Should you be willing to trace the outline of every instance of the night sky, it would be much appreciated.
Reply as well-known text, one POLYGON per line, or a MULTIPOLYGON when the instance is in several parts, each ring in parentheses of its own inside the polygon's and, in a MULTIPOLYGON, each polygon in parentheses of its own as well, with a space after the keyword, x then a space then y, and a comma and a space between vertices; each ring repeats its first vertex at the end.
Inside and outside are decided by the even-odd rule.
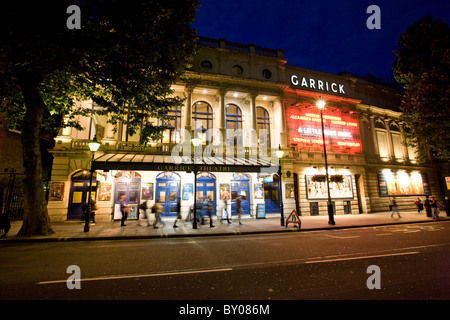
POLYGON ((252 43, 258 46, 275 49, 282 49, 289 65, 335 74, 344 70, 361 77, 369 73, 379 78, 392 78, 392 65, 395 58, 393 51, 397 48, 396 42, 411 24, 424 16, 438 17, 448 24, 450 20, 450 1, 446 0, 318 0, 201 0, 195 23, 191 27, 198 29, 198 35, 217 39, 223 38, 230 41, 248 44, 252 43), (365 12, 370 5, 379 5, 381 12, 381 29, 369 30, 365 24, 370 15, 365 12))

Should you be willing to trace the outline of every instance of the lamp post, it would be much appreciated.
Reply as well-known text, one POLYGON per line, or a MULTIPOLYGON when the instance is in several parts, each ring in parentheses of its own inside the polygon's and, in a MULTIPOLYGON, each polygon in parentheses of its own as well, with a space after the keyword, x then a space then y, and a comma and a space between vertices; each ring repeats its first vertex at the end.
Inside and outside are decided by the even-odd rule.
POLYGON ((281 162, 281 158, 282 158, 284 153, 281 149, 280 144, 279 147, 277 151, 276 150, 276 154, 279 160, 279 167, 278 172, 279 178, 280 192, 280 213, 281 215, 280 220, 281 226, 285 226, 284 212, 284 208, 282 192, 282 179, 281 162))
POLYGON ((324 128, 323 115, 323 110, 325 106, 325 102, 321 100, 319 100, 316 104, 320 111, 321 122, 322 130, 323 145, 324 153, 325 164, 326 176, 327 197, 328 195, 327 205, 328 215, 329 219, 328 224, 333 225, 335 225, 333 208, 330 193, 329 181, 328 168, 327 156, 325 138, 324 128))
POLYGON ((92 141, 88 143, 90 151, 91 151, 92 155, 91 159, 90 180, 88 198, 87 210, 84 229, 84 232, 89 232, 90 228, 89 229, 89 224, 91 208, 91 197, 92 189, 93 171, 93 167, 92 165, 94 161, 94 156, 96 151, 97 151, 101 144, 97 141, 96 137, 95 135, 92 141))
POLYGON ((191 140, 194 147, 194 171, 193 169, 194 175, 194 202, 193 207, 194 211, 193 222, 193 229, 197 229, 197 212, 196 193, 197 175, 197 168, 195 164, 196 160, 196 158, 195 158, 197 154, 196 149, 200 146, 201 142, 201 140, 196 134, 191 140))

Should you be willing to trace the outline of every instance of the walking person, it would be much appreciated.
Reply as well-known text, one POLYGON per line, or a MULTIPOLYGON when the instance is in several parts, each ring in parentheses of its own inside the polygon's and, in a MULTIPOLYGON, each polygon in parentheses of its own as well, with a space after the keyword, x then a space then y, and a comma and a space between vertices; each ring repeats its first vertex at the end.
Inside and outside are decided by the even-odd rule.
POLYGON ((121 222, 121 226, 126 226, 125 223, 126 219, 127 221, 128 212, 129 208, 126 203, 126 196, 124 195, 122 195, 119 200, 120 208, 120 210, 122 214, 121 222))
POLYGON ((236 211, 238 215, 239 225, 242 225, 241 218, 242 209, 241 202, 242 200, 240 194, 238 197, 237 195, 236 202, 236 211))
POLYGON ((447 196, 446 195, 444 201, 443 205, 446 212, 446 215, 449 216, 450 216, 450 204, 449 200, 447 196))
POLYGON ((439 215, 438 202, 436 201, 434 196, 432 196, 430 202, 432 218, 435 220, 439 219, 439 215))
POLYGON ((394 196, 391 202, 392 204, 391 214, 391 218, 393 218, 394 213, 398 213, 397 214, 400 219, 401 217, 399 213, 398 207, 394 196))
POLYGON ((153 207, 152 206, 152 211, 153 211, 155 215, 155 219, 153 224, 153 228, 157 229, 158 228, 157 225, 159 221, 163 226, 164 228, 165 224, 161 218, 162 210, 163 208, 161 204, 161 200, 159 199, 157 199, 157 200, 153 207))
POLYGON ((8 237, 7 236, 7 235, 11 227, 10 221, 7 212, 3 212, 5 213, 0 214, 0 238, 8 237))
POLYGON ((139 210, 138 221, 137 226, 141 226, 140 222, 141 220, 141 218, 145 217, 147 220, 147 227, 151 226, 150 225, 150 215, 148 209, 149 211, 149 206, 148 201, 150 200, 144 200, 144 202, 139 205, 139 210))
POLYGON ((214 227, 212 219, 213 212, 214 208, 213 203, 211 196, 208 196, 206 205, 207 207, 207 213, 209 217, 210 223, 210 227, 214 227))
POLYGON ((416 205, 418 209, 418 213, 422 212, 420 211, 423 210, 423 204, 420 198, 418 196, 415 201, 415 205, 416 205))
POLYGON ((173 228, 178 228, 177 223, 177 221, 178 219, 183 222, 184 226, 185 224, 183 220, 182 221, 181 210, 181 202, 182 201, 178 200, 177 207, 177 217, 175 219, 174 223, 173 228))
POLYGON ((90 218, 92 218, 92 224, 94 225, 96 224, 95 219, 95 215, 96 211, 98 208, 98 206, 96 202, 95 197, 94 195, 91 195, 90 208, 90 218))
POLYGON ((231 224, 230 219, 229 213, 228 210, 228 205, 227 198, 225 198, 224 201, 224 208, 222 210, 222 214, 220 222, 222 223, 222 221, 226 219, 228 222, 228 224, 231 224))
POLYGON ((428 217, 432 217, 431 207, 429 197, 427 194, 424 204, 424 205, 426 212, 426 216, 428 217))

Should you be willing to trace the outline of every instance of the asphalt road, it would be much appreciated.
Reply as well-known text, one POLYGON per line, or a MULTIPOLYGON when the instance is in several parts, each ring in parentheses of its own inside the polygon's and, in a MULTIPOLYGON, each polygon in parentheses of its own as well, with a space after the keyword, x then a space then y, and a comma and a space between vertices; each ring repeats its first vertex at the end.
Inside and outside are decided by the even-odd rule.
MULTIPOLYGON (((233 300, 321 300, 325 299, 386 300, 406 299, 423 300, 445 300, 450 298, 450 222, 435 222, 429 223, 276 234, 219 237, 108 241, 32 243, 10 243, 0 246, 0 300, 16 299, 125 300, 129 299, 168 300, 233 300), (368 289, 368 283, 380 287, 368 289), (76 282, 78 274, 82 281, 76 282), (75 267, 68 272, 69 265, 75 267)), ((264 303, 259 312, 267 311, 264 303)))

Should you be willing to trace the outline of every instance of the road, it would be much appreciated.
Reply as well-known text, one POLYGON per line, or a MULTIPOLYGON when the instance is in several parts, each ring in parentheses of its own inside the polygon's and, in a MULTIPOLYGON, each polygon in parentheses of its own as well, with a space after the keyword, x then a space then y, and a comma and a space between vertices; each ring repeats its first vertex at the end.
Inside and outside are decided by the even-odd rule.
POLYGON ((399 299, 437 300, 450 299, 450 222, 434 222, 428 223, 289 233, 218 237, 143 240, 35 243, 7 243, 0 248, 0 299, 44 299, 125 300, 130 299, 167 300, 291 300, 354 299, 358 300, 399 299), (68 289, 67 278, 79 275, 76 271, 67 272, 69 266, 79 267, 80 282, 69 281, 72 286, 79 284, 79 288, 68 289), (380 285, 380 289, 368 289, 368 283, 380 285), (368 270, 369 266, 378 266, 378 271, 368 270))

